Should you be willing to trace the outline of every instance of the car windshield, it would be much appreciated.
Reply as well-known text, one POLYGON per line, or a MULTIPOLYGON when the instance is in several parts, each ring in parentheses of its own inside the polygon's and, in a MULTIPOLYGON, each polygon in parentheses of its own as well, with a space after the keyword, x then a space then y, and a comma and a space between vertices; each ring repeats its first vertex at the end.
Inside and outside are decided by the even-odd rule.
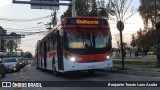
POLYGON ((6 58, 1 60, 4 62, 16 62, 16 59, 14 58, 6 58))

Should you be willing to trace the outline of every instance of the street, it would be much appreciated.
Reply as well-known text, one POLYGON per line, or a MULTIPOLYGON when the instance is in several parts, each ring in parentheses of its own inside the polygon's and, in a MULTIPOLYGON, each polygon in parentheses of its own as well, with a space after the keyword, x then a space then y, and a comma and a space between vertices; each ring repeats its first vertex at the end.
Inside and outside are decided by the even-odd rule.
MULTIPOLYGON (((41 71, 36 69, 35 66, 28 65, 21 69, 20 72, 7 73, 5 77, 0 77, 0 81, 160 81, 160 78, 156 77, 149 77, 139 76, 123 74, 114 73, 106 72, 102 72, 98 71, 95 73, 96 74, 90 75, 86 72, 77 72, 69 73, 65 74, 60 77, 55 77, 52 72, 48 71, 44 72, 41 71)), ((108 89, 115 90, 129 90, 127 89, 136 90, 134 89, 139 90, 157 90, 160 88, 158 87, 151 87, 153 88, 143 87, 124 87, 117 88, 115 87, 95 87, 75 87, 44 87, 42 88, 1 88, 1 90, 29 90, 27 89, 34 90, 54 90, 52 89, 61 90, 67 90, 74 89, 78 90, 90 89, 94 90, 101 89, 106 90, 106 88, 108 89)))

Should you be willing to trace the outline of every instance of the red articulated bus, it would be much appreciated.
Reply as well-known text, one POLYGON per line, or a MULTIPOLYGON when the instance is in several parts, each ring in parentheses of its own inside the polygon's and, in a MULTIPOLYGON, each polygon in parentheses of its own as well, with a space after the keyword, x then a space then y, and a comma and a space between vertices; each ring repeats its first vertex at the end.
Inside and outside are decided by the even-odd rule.
POLYGON ((113 63, 111 58, 112 42, 111 34, 109 24, 107 20, 102 18, 88 17, 67 17, 62 20, 62 22, 49 31, 47 35, 37 42, 36 49, 36 67, 41 69, 42 70, 47 69, 45 70, 50 70, 54 71, 55 75, 60 75, 58 74, 66 72, 71 71, 75 71, 88 70, 89 73, 94 73, 95 69, 109 68, 113 67, 113 63))

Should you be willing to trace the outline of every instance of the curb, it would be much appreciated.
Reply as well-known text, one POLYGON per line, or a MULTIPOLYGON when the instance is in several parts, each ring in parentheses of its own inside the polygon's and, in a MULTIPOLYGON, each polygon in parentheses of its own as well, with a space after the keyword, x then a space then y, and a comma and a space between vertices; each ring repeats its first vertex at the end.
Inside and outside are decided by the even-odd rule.
POLYGON ((128 70, 121 70, 117 68, 111 68, 113 69, 108 70, 110 69, 104 69, 98 70, 96 71, 107 72, 115 73, 122 74, 127 74, 132 75, 143 76, 156 77, 160 77, 160 72, 148 71, 142 71, 128 70))

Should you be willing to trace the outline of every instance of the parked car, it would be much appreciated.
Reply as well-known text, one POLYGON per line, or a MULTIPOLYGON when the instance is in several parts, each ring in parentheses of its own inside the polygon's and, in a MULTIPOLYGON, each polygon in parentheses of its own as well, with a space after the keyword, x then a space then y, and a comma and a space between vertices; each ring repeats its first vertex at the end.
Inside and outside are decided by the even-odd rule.
POLYGON ((19 62, 17 58, 3 58, 2 61, 2 63, 3 61, 6 68, 6 71, 9 72, 16 71, 20 71, 20 66, 19 62))
POLYGON ((23 58, 23 60, 24 60, 26 65, 31 64, 31 58, 23 58))
POLYGON ((0 58, 0 76, 1 74, 3 78, 4 77, 6 72, 6 69, 4 64, 0 58))
POLYGON ((154 52, 147 52, 147 55, 156 55, 156 53, 154 52))
POLYGON ((25 62, 22 57, 16 57, 18 60, 21 68, 25 66, 25 62))

